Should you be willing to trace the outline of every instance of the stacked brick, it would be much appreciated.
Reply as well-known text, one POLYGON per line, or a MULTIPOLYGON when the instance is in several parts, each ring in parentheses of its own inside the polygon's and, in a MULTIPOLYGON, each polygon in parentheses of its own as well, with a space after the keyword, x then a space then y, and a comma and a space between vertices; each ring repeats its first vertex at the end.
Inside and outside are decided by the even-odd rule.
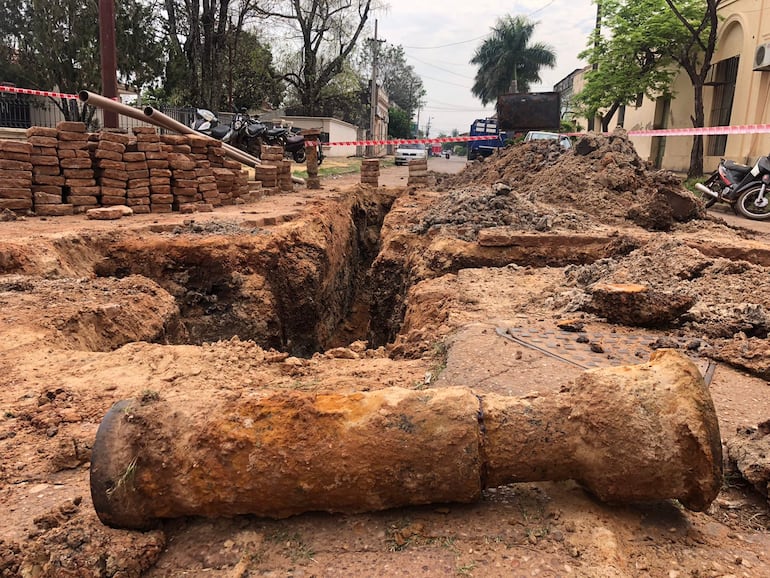
POLYGON ((60 216, 73 214, 73 205, 63 203, 63 188, 65 180, 59 165, 58 148, 58 132, 57 128, 39 127, 31 127, 26 130, 27 141, 32 147, 32 190, 35 215, 42 216, 60 216))
POLYGON ((376 187, 379 185, 380 164, 378 159, 366 159, 362 161, 361 170, 360 183, 365 184, 372 185, 376 187))
POLYGON ((168 156, 162 149, 161 139, 154 127, 134 127, 133 131, 136 141, 136 152, 144 154, 147 171, 147 185, 149 189, 149 211, 153 213, 168 213, 172 211, 174 198, 171 189, 171 171, 169 167, 168 156))
POLYGON ((139 143, 134 135, 130 139, 124 154, 125 167, 128 178, 126 196, 126 204, 137 214, 147 214, 151 212, 150 201, 150 175, 145 152, 139 149, 139 143))
POLYGON ((213 142, 211 139, 191 135, 189 138, 191 149, 191 156, 196 163, 195 172, 195 178, 198 183, 198 190, 201 198, 201 202, 212 207, 217 207, 222 205, 220 195, 209 158, 209 150, 213 142))
POLYGON ((261 165, 255 168, 255 179, 261 182, 263 189, 268 189, 268 192, 276 192, 280 188, 282 169, 281 165, 284 157, 284 147, 276 146, 261 145, 261 165))
POLYGON ((58 137, 57 152, 62 175, 64 179, 63 195, 66 202, 73 205, 73 211, 78 214, 93 208, 100 206, 100 188, 97 184, 88 145, 89 135, 86 131, 86 126, 83 122, 64 121, 57 123, 58 137))
POLYGON ((33 206, 32 189, 32 170, 33 166, 31 162, 32 145, 26 142, 8 141, 0 141, 0 211, 9 210, 20 213, 25 213, 32 210, 33 206))
POLYGON ((423 159, 409 161, 409 174, 407 182, 408 186, 423 187, 427 185, 428 173, 428 169, 427 158, 423 159))
POLYGON ((96 179, 101 191, 101 206, 108 206, 127 205, 128 175, 124 155, 130 140, 127 134, 120 132, 114 132, 107 130, 102 130, 97 137, 97 145, 94 151, 94 163, 96 179))

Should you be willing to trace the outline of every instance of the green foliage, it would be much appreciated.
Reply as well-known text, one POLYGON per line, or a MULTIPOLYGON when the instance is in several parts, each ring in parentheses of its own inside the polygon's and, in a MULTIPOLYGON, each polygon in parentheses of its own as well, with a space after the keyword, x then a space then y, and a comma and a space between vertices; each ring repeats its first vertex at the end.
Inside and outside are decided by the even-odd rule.
MULTIPOLYGON (((98 16, 98 3, 75 0, 61 0, 54 2, 39 0, 0 0, 0 34, 3 56, 0 74, 6 79, 25 87, 73 93, 85 89, 101 92, 101 76, 98 16)), ((142 86, 157 76, 162 69, 163 46, 156 41, 155 17, 151 8, 136 0, 120 0, 116 6, 116 34, 118 79, 136 86, 142 86)), ((55 101, 67 119, 89 120, 94 111, 84 108, 77 110, 70 101, 63 102, 55 101)))
POLYGON ((237 111, 243 108, 251 109, 265 105, 276 108, 282 100, 284 89, 280 76, 273 66, 272 55, 268 47, 262 44, 256 34, 249 32, 242 32, 239 36, 234 58, 231 66, 232 74, 232 84, 233 106, 237 111))
POLYGON ((391 107, 389 110, 389 125, 388 125, 390 136, 394 138, 410 138, 411 122, 409 113, 399 108, 391 107))
POLYGON ((601 109, 633 104, 642 93, 652 99, 669 95, 669 89, 675 72, 672 66, 673 60, 666 47, 672 43, 682 42, 684 29, 677 25, 676 18, 665 6, 664 0, 640 0, 633 2, 622 0, 604 0, 602 4, 602 22, 607 31, 607 36, 594 35, 589 48, 579 55, 593 65, 594 69, 587 73, 585 87, 575 100, 589 116, 601 109))
POLYGON ((524 17, 508 15, 498 20, 490 35, 476 51, 470 62, 479 66, 471 92, 480 99, 483 105, 495 101, 499 95, 511 92, 528 92, 530 85, 541 81, 539 70, 545 66, 552 68, 555 64, 555 55, 551 47, 543 43, 529 44, 535 25, 524 17))
MULTIPOLYGON (((385 43, 378 49, 378 82, 382 83, 391 101, 398 107, 409 114, 410 120, 414 115, 414 113, 421 104, 426 94, 422 80, 416 73, 413 66, 407 63, 403 47, 400 45, 396 46, 385 43)), ((366 44, 361 52, 359 66, 362 73, 370 74, 372 63, 372 53, 371 44, 366 44)))

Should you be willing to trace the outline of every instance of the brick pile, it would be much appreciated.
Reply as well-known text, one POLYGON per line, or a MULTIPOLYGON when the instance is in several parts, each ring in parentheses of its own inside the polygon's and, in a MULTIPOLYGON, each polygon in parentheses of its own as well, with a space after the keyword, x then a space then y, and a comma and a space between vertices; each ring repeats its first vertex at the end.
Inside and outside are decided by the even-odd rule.
MULTIPOLYGON (((0 141, 0 206, 24 213, 31 212, 41 216, 68 215, 85 212, 92 208, 129 205, 135 213, 170 212, 191 204, 190 211, 211 209, 215 206, 230 205, 261 198, 261 183, 251 179, 240 163, 226 158, 222 143, 194 136, 180 135, 159 135, 154 127, 135 127, 130 135, 119 129, 105 129, 93 134, 86 133, 84 123, 64 121, 55 128, 33 127, 27 130, 28 142, 0 141)), ((278 167, 269 165, 265 171, 267 183, 274 189, 278 186, 278 167)))
POLYGON ((105 129, 98 134, 96 147, 93 153, 96 179, 101 189, 101 206, 108 206, 127 205, 128 175, 124 158, 125 151, 130 139, 127 134, 120 132, 115 132, 105 129))
POLYGON ((156 213, 168 213, 173 211, 173 195, 171 189, 171 175, 167 153, 162 150, 161 138, 154 127, 134 127, 132 131, 136 141, 135 145, 137 153, 144 154, 147 171, 147 186, 149 190, 149 212, 156 213))
POLYGON ((26 142, 6 141, 0 141, 0 212, 7 209, 16 212, 23 212, 30 211, 33 207, 32 188, 32 165, 31 161, 32 145, 26 142))
POLYGON ((69 121, 62 121, 57 124, 58 138, 57 152, 59 160, 59 166, 64 177, 63 195, 66 202, 73 205, 73 212, 82 213, 88 210, 99 206, 101 190, 96 181, 88 145, 89 135, 86 131, 86 126, 83 122, 69 121))
POLYGON ((277 146, 262 145, 261 150, 261 165, 255 168, 255 179, 261 182, 263 189, 267 189, 268 194, 276 192, 280 188, 281 167, 279 166, 283 161, 284 155, 284 151, 283 147, 277 146))
POLYGON ((379 185, 380 165, 379 159, 366 159, 362 161, 360 181, 363 184, 368 184, 376 187, 379 185))
POLYGON ((73 214, 73 205, 63 203, 63 188, 65 180, 59 165, 58 148, 58 132, 57 128, 41 127, 31 127, 26 130, 27 141, 32 147, 32 187, 33 201, 35 213, 40 216, 60 216, 73 214))
POLYGON ((427 186, 428 172, 428 167, 427 158, 414 160, 409 161, 408 168, 409 171, 407 185, 420 188, 427 186))

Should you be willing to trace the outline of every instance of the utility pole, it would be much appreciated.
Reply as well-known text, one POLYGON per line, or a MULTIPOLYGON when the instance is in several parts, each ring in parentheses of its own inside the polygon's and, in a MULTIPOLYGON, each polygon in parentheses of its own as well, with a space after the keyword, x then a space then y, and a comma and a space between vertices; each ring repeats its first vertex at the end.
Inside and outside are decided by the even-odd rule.
POLYGON ((431 122, 431 118, 433 118, 429 116, 428 119, 426 126, 425 138, 429 138, 430 132, 431 122))
MULTIPOLYGON (((597 8, 594 35, 594 47, 595 51, 599 42, 599 36, 601 33, 601 23, 602 19, 601 6, 601 0, 597 0, 597 8)), ((589 111, 590 116, 587 120, 587 129, 589 132, 595 130, 595 125, 596 111, 589 111)), ((591 68, 595 71, 598 67, 598 64, 594 63, 591 68)))
MULTIPOLYGON (((115 9, 113 0, 98 0, 99 13, 98 17, 99 27, 102 90, 103 96, 113 100, 117 98, 117 87, 115 25, 115 9)), ((108 128, 115 128, 119 126, 117 112, 103 110, 104 126, 108 128)))
MULTIPOLYGON (((374 38, 369 40, 372 42, 372 49, 373 59, 371 80, 370 93, 370 139, 375 140, 375 132, 378 103, 377 75, 378 71, 378 57, 379 43, 384 42, 383 40, 378 40, 378 20, 375 18, 374 38)), ((375 156, 376 148, 374 145, 370 145, 367 156, 371 157, 375 156)))

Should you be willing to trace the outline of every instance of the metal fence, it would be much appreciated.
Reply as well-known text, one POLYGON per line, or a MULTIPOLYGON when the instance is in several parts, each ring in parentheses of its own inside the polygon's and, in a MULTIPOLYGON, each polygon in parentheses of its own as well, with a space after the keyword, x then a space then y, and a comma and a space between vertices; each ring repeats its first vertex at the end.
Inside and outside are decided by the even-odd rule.
MULTIPOLYGON (((26 129, 32 126, 55 127, 58 122, 66 119, 58 104, 53 102, 50 98, 18 94, 0 92, 0 128, 26 129)), ((176 107, 160 105, 155 108, 186 126, 191 126, 195 120, 195 107, 176 107)), ((119 120, 120 127, 129 130, 136 126, 155 126, 151 124, 120 115, 119 120)), ((89 130, 97 130, 104 125, 102 110, 97 108, 94 112, 92 119, 88 126, 89 130)), ((220 112, 216 113, 220 123, 230 124, 235 113, 220 112)), ((73 118, 78 117, 76 109, 79 104, 76 100, 65 101, 65 106, 73 107, 73 118)))

